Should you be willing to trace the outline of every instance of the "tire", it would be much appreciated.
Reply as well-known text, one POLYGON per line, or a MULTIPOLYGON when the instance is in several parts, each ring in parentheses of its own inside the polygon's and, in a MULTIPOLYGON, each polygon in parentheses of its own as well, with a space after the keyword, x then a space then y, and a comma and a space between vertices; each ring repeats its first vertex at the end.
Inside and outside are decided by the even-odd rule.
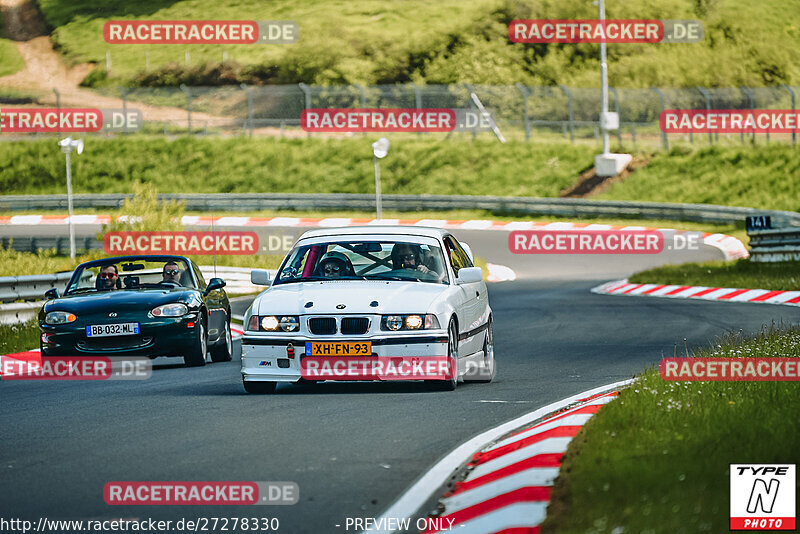
POLYGON ((246 392, 250 394, 270 394, 275 392, 277 384, 276 382, 256 381, 247 381, 243 379, 243 385, 246 392))
POLYGON ((195 367, 204 366, 206 362, 207 342, 207 338, 204 320, 199 318, 195 330, 196 335, 192 346, 187 353, 184 354, 184 362, 187 367, 195 367))
POLYGON ((231 361, 233 349, 232 336, 230 326, 230 321, 225 321, 225 330, 224 337, 221 343, 219 343, 210 349, 212 363, 213 362, 224 362, 231 361))
POLYGON ((483 352, 484 350, 484 368, 488 368, 488 372, 484 375, 483 371, 478 376, 480 377, 473 380, 474 382, 483 383, 488 383, 492 381, 496 373, 496 362, 494 356, 493 333, 491 316, 488 323, 487 334, 484 341, 483 352))
POLYGON ((458 359, 458 332, 455 320, 451 319, 448 328, 448 355, 453 371, 452 375, 448 378, 439 382, 439 389, 446 391, 451 391, 456 390, 458 378, 458 369, 457 365, 458 359))

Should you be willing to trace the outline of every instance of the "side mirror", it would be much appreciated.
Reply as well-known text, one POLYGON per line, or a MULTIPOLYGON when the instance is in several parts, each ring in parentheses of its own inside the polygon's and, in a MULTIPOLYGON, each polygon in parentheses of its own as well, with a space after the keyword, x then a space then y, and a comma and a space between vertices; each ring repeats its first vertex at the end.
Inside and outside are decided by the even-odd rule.
POLYGON ((250 275, 251 283, 257 285, 270 285, 270 276, 268 270, 258 269, 252 270, 250 275))
POLYGON ((205 295, 212 291, 216 290, 221 289, 227 285, 224 279, 218 278, 211 278, 205 290, 205 295))
POLYGON ((457 274, 456 280, 456 284, 463 284, 474 283, 482 281, 483 277, 482 269, 479 267, 466 267, 459 270, 457 274))
POLYGON ((471 262, 474 264, 474 256, 470 246, 466 243, 462 242, 460 243, 462 247, 467 254, 471 262))
POLYGON ((44 295, 47 300, 50 300, 59 298, 59 292, 57 288, 52 288, 48 290, 47 290, 44 295))

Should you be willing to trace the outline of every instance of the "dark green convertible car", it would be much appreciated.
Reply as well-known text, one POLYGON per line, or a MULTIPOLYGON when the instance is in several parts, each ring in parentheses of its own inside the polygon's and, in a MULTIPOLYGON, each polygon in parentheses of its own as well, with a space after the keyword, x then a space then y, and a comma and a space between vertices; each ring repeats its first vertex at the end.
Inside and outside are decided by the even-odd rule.
POLYGON ((207 284, 199 268, 190 259, 180 256, 150 256, 114 257, 82 263, 74 272, 62 296, 54 288, 45 293, 47 299, 39 314, 41 356, 145 356, 153 358, 160 356, 182 356, 187 366, 203 366, 206 361, 206 353, 210 352, 212 361, 230 361, 232 353, 231 320, 229 300, 224 290, 225 280, 212 277, 207 284))

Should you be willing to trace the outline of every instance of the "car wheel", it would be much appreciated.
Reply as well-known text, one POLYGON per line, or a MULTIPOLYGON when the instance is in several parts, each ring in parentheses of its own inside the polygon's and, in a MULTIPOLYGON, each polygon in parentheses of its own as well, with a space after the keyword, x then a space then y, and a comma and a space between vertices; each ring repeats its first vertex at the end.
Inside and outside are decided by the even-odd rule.
POLYGON ((447 391, 455 390, 457 386, 458 374, 458 369, 457 365, 458 359, 458 333, 455 321, 451 319, 448 329, 448 359, 452 372, 449 377, 439 383, 440 389, 447 391))
POLYGON ((243 385, 246 392, 250 394, 267 394, 274 393, 276 389, 277 384, 276 382, 260 381, 248 381, 243 379, 243 385))
POLYGON ((195 329, 196 335, 193 345, 185 355, 184 353, 184 362, 187 367, 204 366, 206 362, 207 340, 205 325, 202 319, 198 319, 197 324, 195 329))
POLYGON ((222 362, 231 361, 232 358, 233 348, 232 336, 230 327, 230 323, 226 320, 225 325, 225 329, 224 338, 221 343, 211 348, 211 358, 212 362, 222 362))
POLYGON ((492 381, 496 372, 496 362, 494 356, 493 331, 491 317, 488 323, 487 333, 484 342, 483 350, 484 354, 483 366, 479 371, 477 377, 474 381, 481 383, 488 383, 492 381))

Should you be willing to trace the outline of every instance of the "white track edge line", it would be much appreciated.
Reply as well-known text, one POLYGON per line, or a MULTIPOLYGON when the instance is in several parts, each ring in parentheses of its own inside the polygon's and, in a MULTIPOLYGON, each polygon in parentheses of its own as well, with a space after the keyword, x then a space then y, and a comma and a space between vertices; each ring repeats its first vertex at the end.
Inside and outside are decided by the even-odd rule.
MULTIPOLYGON (((473 454, 505 434, 587 397, 606 392, 632 383, 635 379, 627 379, 588 390, 550 404, 483 432, 460 445, 435 464, 414 483, 377 519, 375 524, 388 524, 388 518, 409 519, 445 482, 454 471, 469 460, 473 454)), ((370 529, 363 532, 392 534, 395 529, 370 529)))

